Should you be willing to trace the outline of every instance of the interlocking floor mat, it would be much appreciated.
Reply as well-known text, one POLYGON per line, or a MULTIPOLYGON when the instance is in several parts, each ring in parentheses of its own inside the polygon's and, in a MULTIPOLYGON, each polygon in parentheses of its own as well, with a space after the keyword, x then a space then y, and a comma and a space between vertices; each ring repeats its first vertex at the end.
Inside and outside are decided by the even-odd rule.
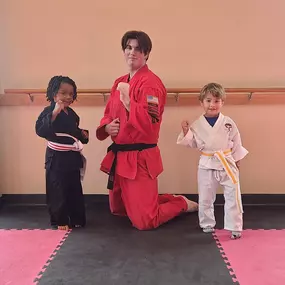
POLYGON ((234 283, 242 285, 278 285, 285 284, 285 230, 252 230, 248 229, 243 231, 242 239, 234 240, 229 239, 229 232, 222 230, 216 230, 214 237, 221 253, 233 279, 234 283))
POLYGON ((36 284, 45 270, 49 263, 55 256, 60 247, 70 232, 54 230, 8 230, 0 229, 0 285, 27 285, 36 284))

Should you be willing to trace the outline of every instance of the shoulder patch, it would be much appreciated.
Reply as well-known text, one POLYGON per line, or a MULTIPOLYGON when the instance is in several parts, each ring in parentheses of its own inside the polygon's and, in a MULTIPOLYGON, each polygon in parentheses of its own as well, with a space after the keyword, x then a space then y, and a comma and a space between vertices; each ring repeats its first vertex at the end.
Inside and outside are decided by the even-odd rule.
POLYGON ((159 102, 158 97, 156 97, 152 95, 147 95, 147 103, 154 104, 159 104, 159 102))
POLYGON ((159 101, 158 97, 156 97, 152 95, 148 95, 146 96, 147 98, 148 113, 150 116, 153 124, 159 122, 159 101))
POLYGON ((225 124, 226 129, 230 132, 232 128, 232 124, 228 123, 225 124))

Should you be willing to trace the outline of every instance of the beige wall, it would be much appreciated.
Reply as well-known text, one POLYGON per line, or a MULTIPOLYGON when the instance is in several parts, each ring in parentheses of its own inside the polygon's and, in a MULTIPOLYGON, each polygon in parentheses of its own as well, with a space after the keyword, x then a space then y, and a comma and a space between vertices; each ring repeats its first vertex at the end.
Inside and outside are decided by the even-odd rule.
MULTIPOLYGON (((0 17, 3 24, 0 28, 0 59, 2 63, 0 67, 0 88, 41 88, 45 88, 50 77, 56 74, 66 74, 74 78, 80 88, 109 88, 116 77, 124 73, 125 68, 120 48, 120 38, 127 29, 142 29, 149 33, 154 45, 149 64, 152 69, 162 78, 167 87, 200 87, 209 81, 219 81, 227 87, 285 87, 284 73, 285 51, 285 40, 283 35, 285 3, 283 0, 262 1, 245 0, 241 1, 162 1, 124 2, 115 0, 105 1, 71 1, 1 0, 0 17)), ((283 104, 274 106, 226 106, 223 112, 236 120, 242 134, 244 145, 251 152, 242 165, 242 192, 247 193, 285 193, 282 168, 280 158, 279 142, 273 139, 277 130, 284 130, 284 117, 276 119, 284 109, 283 104)), ((43 165, 45 146, 45 141, 35 136, 34 125, 42 107, 0 107, 1 133, 0 163, 1 168, 0 191, 4 193, 45 193, 43 165)), ((192 120, 201 113, 200 107, 166 107, 160 141, 165 170, 160 179, 160 192, 187 193, 196 193, 197 152, 179 147, 175 144, 181 120, 185 118, 192 120)), ((105 189, 107 177, 98 171, 100 162, 110 141, 98 142, 95 137, 95 129, 103 112, 101 107, 74 107, 81 117, 81 126, 90 130, 91 142, 84 150, 88 160, 88 168, 84 188, 85 193, 108 193, 105 189)), ((285 136, 281 133, 278 141, 283 141, 285 136)))

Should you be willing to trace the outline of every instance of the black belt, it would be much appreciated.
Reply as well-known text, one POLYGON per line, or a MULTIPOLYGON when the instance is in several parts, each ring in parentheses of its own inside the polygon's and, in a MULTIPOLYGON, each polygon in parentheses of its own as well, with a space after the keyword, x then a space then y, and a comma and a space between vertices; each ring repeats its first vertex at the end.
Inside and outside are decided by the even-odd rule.
POLYGON ((114 185, 115 172, 117 160, 117 154, 118 152, 137 151, 141 151, 145 149, 153 148, 157 146, 157 144, 145 144, 141 143, 131 144, 119 144, 113 143, 108 147, 107 152, 112 151, 115 155, 113 163, 110 170, 108 181, 107 189, 112 190, 114 185))

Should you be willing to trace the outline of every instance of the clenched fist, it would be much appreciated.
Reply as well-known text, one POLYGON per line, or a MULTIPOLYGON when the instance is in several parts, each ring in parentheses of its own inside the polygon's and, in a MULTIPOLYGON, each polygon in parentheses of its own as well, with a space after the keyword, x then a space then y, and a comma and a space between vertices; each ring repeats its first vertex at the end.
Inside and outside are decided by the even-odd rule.
POLYGON ((124 82, 120 82, 117 87, 117 91, 118 89, 120 92, 120 99, 123 104, 128 111, 130 110, 130 101, 129 90, 130 86, 129 84, 124 82))
POLYGON ((52 122, 55 121, 56 118, 63 109, 64 111, 65 106, 64 102, 60 100, 59 99, 56 103, 56 104, 52 113, 52 117, 51 120, 52 122))
POLYGON ((118 118, 114 120, 111 123, 106 125, 105 127, 105 131, 111 136, 116 136, 118 134, 120 126, 120 122, 118 118))
POLYGON ((184 135, 184 136, 188 133, 189 129, 189 122, 187 120, 183 120, 185 121, 182 121, 181 125, 184 135))

